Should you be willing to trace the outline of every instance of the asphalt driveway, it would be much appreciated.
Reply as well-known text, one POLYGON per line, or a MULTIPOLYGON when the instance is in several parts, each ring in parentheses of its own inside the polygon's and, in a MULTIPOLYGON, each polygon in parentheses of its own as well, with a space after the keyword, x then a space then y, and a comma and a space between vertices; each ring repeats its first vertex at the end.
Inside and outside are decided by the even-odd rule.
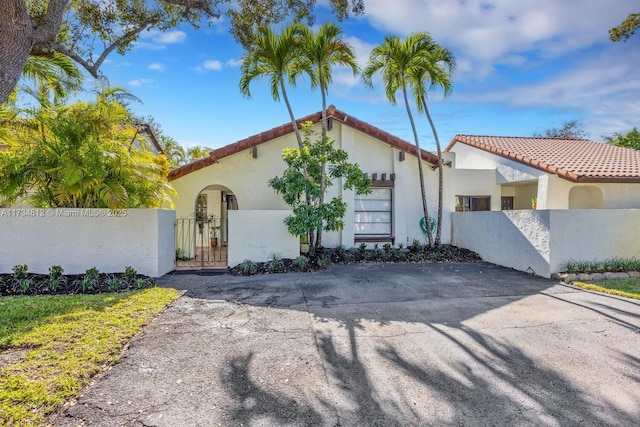
POLYGON ((558 283, 484 263, 463 264, 411 264, 334 266, 323 272, 248 277, 180 275, 162 277, 159 284, 184 289, 187 293, 132 341, 122 360, 84 393, 66 415, 58 419, 58 426, 353 426, 500 425, 591 426, 640 424, 640 302, 583 291, 558 283))

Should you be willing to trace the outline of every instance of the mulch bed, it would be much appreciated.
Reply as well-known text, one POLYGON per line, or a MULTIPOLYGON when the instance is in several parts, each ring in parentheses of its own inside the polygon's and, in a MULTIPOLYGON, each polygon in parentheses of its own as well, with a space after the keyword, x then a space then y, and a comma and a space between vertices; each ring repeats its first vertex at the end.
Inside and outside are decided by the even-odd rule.
POLYGON ((233 275, 246 275, 294 272, 308 272, 322 269, 331 264, 380 263, 393 263, 446 262, 479 262, 483 260, 474 252, 463 248, 450 245, 444 245, 431 249, 426 246, 415 243, 407 247, 376 247, 372 249, 339 247, 335 248, 318 248, 311 253, 295 259, 273 257, 268 261, 255 263, 246 261, 230 269, 229 273, 233 275))
POLYGON ((16 278, 10 274, 0 274, 0 296, 37 295, 95 294, 109 292, 121 292, 152 287, 156 285, 155 279, 142 275, 126 277, 121 273, 107 274, 101 273, 95 278, 87 278, 85 274, 75 275, 65 275, 53 282, 48 274, 29 274, 24 278, 16 278))

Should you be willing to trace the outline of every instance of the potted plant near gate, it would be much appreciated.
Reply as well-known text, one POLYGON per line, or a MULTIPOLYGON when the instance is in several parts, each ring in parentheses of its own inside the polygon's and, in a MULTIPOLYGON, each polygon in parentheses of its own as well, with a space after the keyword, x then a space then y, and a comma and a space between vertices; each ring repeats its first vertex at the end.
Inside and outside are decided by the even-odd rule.
POLYGON ((220 227, 218 226, 211 226, 210 229, 210 243, 211 247, 217 247, 218 243, 218 234, 217 234, 220 227))

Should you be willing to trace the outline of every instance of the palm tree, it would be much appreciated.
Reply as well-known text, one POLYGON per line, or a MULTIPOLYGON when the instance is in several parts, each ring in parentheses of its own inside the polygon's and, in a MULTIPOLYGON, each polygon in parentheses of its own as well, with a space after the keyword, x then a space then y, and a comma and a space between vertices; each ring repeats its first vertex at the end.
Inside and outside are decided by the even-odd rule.
MULTIPOLYGON (((66 56, 55 52, 53 55, 48 57, 34 56, 29 56, 25 64, 22 74, 22 82, 26 81, 35 83, 37 87, 37 91, 41 92, 48 97, 50 93, 53 93, 53 102, 57 103, 66 99, 68 95, 73 94, 82 88, 82 83, 83 77, 73 60, 66 56)), ((15 95, 16 90, 9 98, 12 99, 15 95)), ((31 89, 26 91, 33 92, 31 89)))
POLYGON ((424 61, 424 56, 428 54, 428 48, 431 43, 431 39, 426 33, 415 33, 402 40, 396 36, 386 36, 383 43, 372 50, 369 61, 363 72, 363 79, 367 85, 372 86, 372 78, 375 73, 381 72, 385 87, 385 92, 388 99, 392 104, 396 104, 396 93, 400 88, 403 94, 405 105, 412 129, 417 152, 420 186, 424 217, 427 224, 427 234, 429 246, 433 247, 434 243, 431 229, 428 224, 429 215, 424 182, 422 155, 418 135, 408 99, 407 88, 411 80, 411 72, 413 67, 420 66, 424 61))
MULTIPOLYGON (((352 48, 342 40, 342 30, 336 25, 332 23, 324 23, 315 35, 305 27, 303 31, 304 43, 296 68, 308 70, 313 88, 319 86, 322 99, 322 137, 326 139, 327 129, 326 95, 328 91, 328 87, 332 80, 332 66, 339 65, 349 67, 355 75, 360 71, 352 48)), ((321 174, 320 184, 321 192, 319 203, 324 203, 325 185, 324 174, 321 174)), ((315 246, 319 248, 322 244, 322 227, 319 227, 316 234, 315 246)))
POLYGON ((427 91, 436 87, 441 87, 444 91, 444 95, 447 96, 452 92, 452 86, 451 77, 456 65, 455 57, 449 49, 440 46, 432 40, 428 34, 423 34, 425 38, 431 39, 425 46, 428 49, 422 57, 419 64, 411 67, 408 71, 409 83, 412 87, 416 101, 418 111, 425 113, 430 125, 436 144, 438 159, 439 186, 438 197, 437 229, 435 239, 435 245, 440 245, 441 241, 443 198, 443 163, 441 147, 438 135, 433 121, 427 105, 427 91))
POLYGON ((24 119, 24 125, 9 123, 10 129, 6 134, 10 150, 0 151, 0 204, 13 203, 22 197, 36 207, 130 208, 157 207, 171 200, 169 195, 176 194, 167 181, 169 166, 165 156, 156 156, 150 151, 138 149, 133 142, 137 132, 131 121, 131 115, 124 105, 113 99, 122 93, 116 89, 102 91, 95 101, 79 101, 71 105, 54 105, 49 108, 34 109, 31 116, 24 119))
POLYGON ((309 69, 313 88, 319 85, 322 98, 322 135, 326 136, 327 128, 326 105, 326 97, 329 85, 332 81, 332 69, 334 65, 349 67, 355 76, 360 71, 352 48, 342 40, 343 30, 333 23, 324 23, 315 35, 304 26, 304 44, 302 50, 302 55, 300 59, 304 65, 298 67, 302 68, 309 69))
POLYGON ((165 155, 167 159, 172 167, 178 167, 184 164, 187 160, 187 156, 184 147, 178 143, 172 138, 161 134, 160 138, 160 144, 165 155))
POLYGON ((285 80, 295 87, 296 79, 301 73, 306 72, 310 74, 310 70, 305 69, 306 63, 298 60, 302 48, 304 26, 295 24, 285 28, 280 34, 275 34, 267 25, 258 27, 253 43, 243 59, 241 70, 240 90, 242 94, 249 98, 251 97, 249 85, 255 78, 268 77, 273 99, 279 102, 281 94, 285 102, 293 127, 299 147, 303 148, 303 140, 295 119, 286 91, 285 80))
POLYGON ((199 146, 194 146, 187 149, 187 153, 186 160, 187 163, 197 160, 209 157, 210 153, 213 150, 210 148, 201 146, 197 145, 199 146))

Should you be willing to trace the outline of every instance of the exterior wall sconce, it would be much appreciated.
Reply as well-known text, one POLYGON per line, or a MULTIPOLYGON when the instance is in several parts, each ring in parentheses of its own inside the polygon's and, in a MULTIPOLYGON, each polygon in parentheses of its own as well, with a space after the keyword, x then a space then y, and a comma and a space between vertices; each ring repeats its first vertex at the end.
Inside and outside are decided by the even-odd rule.
POLYGON ((399 161, 401 161, 401 162, 405 160, 405 151, 400 151, 399 154, 399 161))
POLYGON ((257 146, 254 146, 252 149, 252 156, 255 160, 258 156, 258 151, 257 146))

